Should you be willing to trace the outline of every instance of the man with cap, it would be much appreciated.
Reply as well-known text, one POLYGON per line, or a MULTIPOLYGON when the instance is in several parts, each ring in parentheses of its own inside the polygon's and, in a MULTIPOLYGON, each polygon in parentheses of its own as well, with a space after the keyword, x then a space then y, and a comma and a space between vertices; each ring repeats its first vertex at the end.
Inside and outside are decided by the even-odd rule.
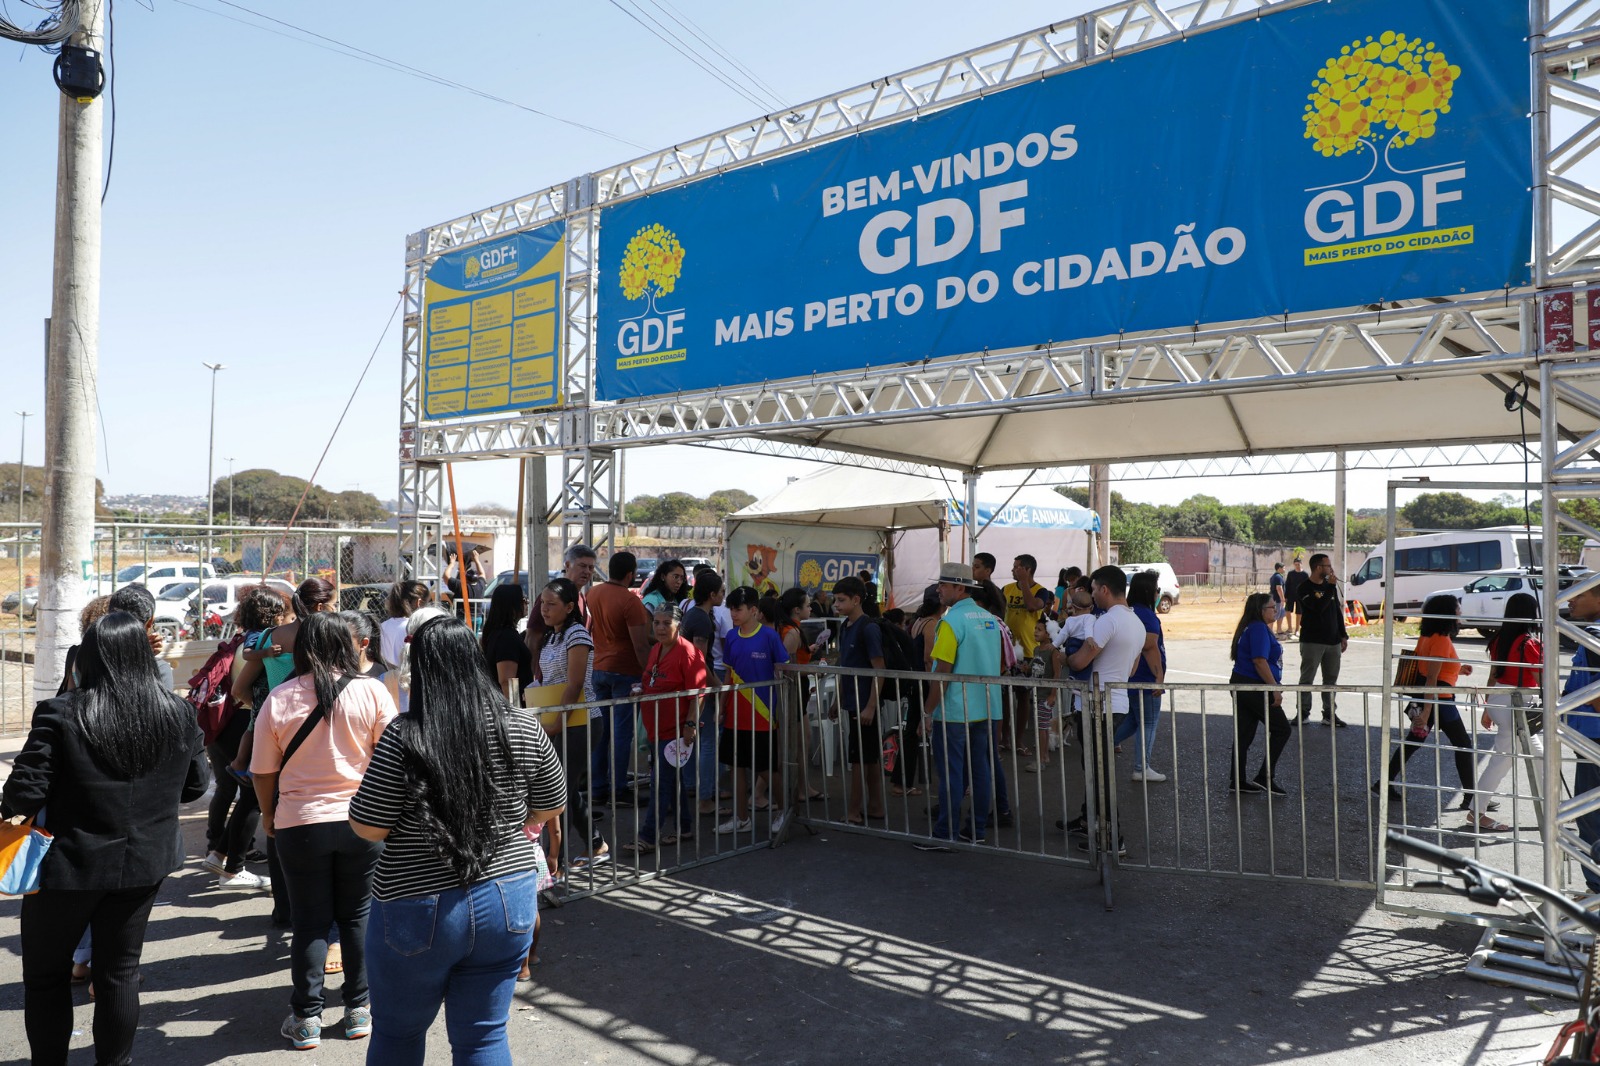
MULTIPOLYGON (((934 681, 929 684, 920 731, 932 738, 933 769, 938 779, 938 812, 932 832, 935 843, 956 840, 964 797, 970 785, 972 799, 971 824, 960 832, 960 839, 970 843, 984 842, 991 798, 990 720, 1000 720, 1002 699, 999 686, 934 681)), ((999 678, 1001 671, 1001 636, 999 620, 972 600, 970 591, 981 586, 970 567, 956 562, 941 565, 938 589, 946 613, 937 626, 931 654, 934 677, 952 674, 999 678)))

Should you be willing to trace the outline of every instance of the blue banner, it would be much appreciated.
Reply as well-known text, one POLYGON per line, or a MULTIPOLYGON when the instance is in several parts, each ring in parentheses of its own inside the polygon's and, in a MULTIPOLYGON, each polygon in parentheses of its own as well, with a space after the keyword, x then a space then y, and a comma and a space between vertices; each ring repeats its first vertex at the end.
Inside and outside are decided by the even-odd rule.
POLYGON ((815 373, 1117 334, 1525 285, 1531 251, 1531 161, 1525 4, 1476 0, 1344 0, 1289 10, 1007 90, 930 115, 603 209, 596 392, 607 400, 799 377, 815 373))

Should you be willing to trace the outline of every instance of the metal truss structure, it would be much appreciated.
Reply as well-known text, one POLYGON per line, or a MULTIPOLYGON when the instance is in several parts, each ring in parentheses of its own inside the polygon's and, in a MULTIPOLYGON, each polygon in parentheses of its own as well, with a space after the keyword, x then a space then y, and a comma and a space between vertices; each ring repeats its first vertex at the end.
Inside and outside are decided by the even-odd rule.
MULTIPOLYGON (((1528 0, 1533 182, 1532 285, 1490 294, 1440 294, 1438 298, 1061 343, 604 404, 593 399, 595 255, 604 206, 772 159, 995 92, 1318 0, 1123 0, 1095 11, 722 130, 421 231, 407 240, 401 417, 402 546, 426 578, 423 547, 438 539, 443 463, 467 459, 561 455, 563 478, 558 505, 532 500, 532 513, 550 512, 566 540, 605 541, 617 511, 614 451, 624 447, 676 443, 871 466, 970 482, 980 470, 1030 469, 1042 484, 1087 480, 1090 465, 1114 464, 1118 479, 1330 470, 1341 453, 1348 469, 1538 460, 1544 493, 1547 560, 1554 560, 1557 528, 1599 537, 1600 533, 1554 511, 1560 498, 1600 495, 1600 402, 1589 382, 1600 377, 1600 301, 1587 295, 1600 279, 1600 183, 1590 176, 1600 144, 1600 92, 1586 80, 1600 61, 1600 0, 1528 0), (421 419, 422 279, 440 253, 556 219, 568 222, 564 357, 565 408, 451 422, 421 419), (1541 439, 1517 445, 1514 423, 1462 424, 1442 434, 1408 429, 1402 417, 1392 438, 1268 443, 1253 440, 1241 410, 1265 396, 1360 386, 1397 404, 1418 403, 1443 390, 1471 388, 1494 401, 1537 387, 1527 407, 1541 439), (1044 457, 1003 449, 1000 429, 962 433, 985 418, 1050 416, 1092 420, 1137 404, 1191 413, 1208 402, 1208 421, 1235 424, 1234 436, 1184 451, 1113 451, 1044 457), (936 426, 912 447, 894 429, 936 426), (1574 302, 1590 308, 1587 331, 1572 318, 1574 302)), ((1600 807, 1600 789, 1547 809, 1547 874, 1559 876, 1562 855, 1589 863, 1573 828, 1577 816, 1600 807)), ((1600 746, 1574 735, 1551 714, 1547 753, 1551 773, 1559 773, 1563 744, 1585 765, 1600 767, 1600 746)), ((1600 656, 1600 643, 1557 618, 1555 581, 1546 581, 1546 647, 1562 632, 1600 656)), ((1561 701, 1554 668, 1546 675, 1546 705, 1566 708, 1592 691, 1561 701)))

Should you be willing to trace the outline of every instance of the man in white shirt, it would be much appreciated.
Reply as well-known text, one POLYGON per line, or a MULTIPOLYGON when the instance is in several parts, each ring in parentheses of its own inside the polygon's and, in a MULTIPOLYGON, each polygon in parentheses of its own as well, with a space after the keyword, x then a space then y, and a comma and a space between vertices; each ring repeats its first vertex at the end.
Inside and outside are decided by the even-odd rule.
MULTIPOLYGON (((1091 665, 1096 687, 1104 689, 1107 681, 1127 683, 1144 647, 1146 630, 1126 600, 1127 575, 1118 567, 1108 565, 1095 571, 1091 577, 1092 594, 1097 608, 1103 612, 1095 621, 1091 637, 1068 661, 1069 669, 1078 670, 1091 665)), ((1109 706, 1113 717, 1128 712, 1127 688, 1114 688, 1109 691, 1109 706)))
MULTIPOLYGON (((1091 667, 1096 688, 1105 689, 1107 682, 1127 682, 1144 647, 1146 633, 1144 625, 1126 601, 1127 575, 1119 567, 1107 565, 1098 569, 1091 575, 1091 588, 1095 605, 1102 613, 1095 619, 1092 634, 1078 651, 1068 657, 1069 670, 1078 671, 1091 667)), ((1128 713, 1128 693, 1126 687, 1108 689, 1108 704, 1112 716, 1128 713)), ((1084 833, 1079 850, 1087 850, 1087 803, 1078 819, 1060 825, 1071 833, 1084 833)), ((1100 777, 1100 812, 1109 809, 1109 790, 1107 786, 1112 771, 1110 752, 1100 777)), ((1126 853, 1120 834, 1116 845, 1119 855, 1126 853)))

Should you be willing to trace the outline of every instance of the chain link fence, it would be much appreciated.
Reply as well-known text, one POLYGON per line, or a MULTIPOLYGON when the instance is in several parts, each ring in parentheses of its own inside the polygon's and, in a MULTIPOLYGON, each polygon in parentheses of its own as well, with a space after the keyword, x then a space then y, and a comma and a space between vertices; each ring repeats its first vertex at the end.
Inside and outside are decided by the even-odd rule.
MULTIPOLYGON (((208 642, 227 631, 240 591, 262 580, 286 591, 309 577, 322 577, 335 585, 339 608, 381 611, 390 585, 410 572, 409 564, 400 557, 398 536, 393 530, 174 525, 139 522, 97 523, 81 592, 83 602, 135 582, 146 585, 157 597, 156 626, 168 640, 167 655, 180 682, 187 679, 212 649, 208 642)), ((32 669, 39 590, 41 535, 38 527, 28 523, 0 523, 0 735, 25 731, 34 702, 32 669)))

